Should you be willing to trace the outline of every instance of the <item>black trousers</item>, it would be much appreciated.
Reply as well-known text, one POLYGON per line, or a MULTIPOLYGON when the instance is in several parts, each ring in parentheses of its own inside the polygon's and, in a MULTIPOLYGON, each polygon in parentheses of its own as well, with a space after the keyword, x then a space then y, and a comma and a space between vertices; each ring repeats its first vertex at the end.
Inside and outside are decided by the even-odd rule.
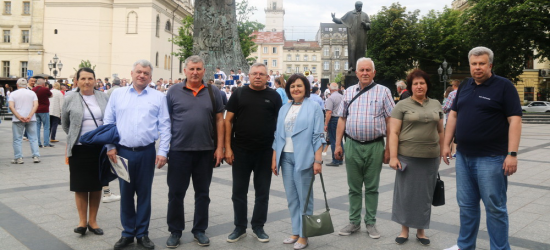
POLYGON ((270 187, 272 174, 271 170, 271 166, 273 150, 271 148, 264 150, 248 150, 233 146, 234 160, 232 170, 233 184, 232 197, 234 212, 234 223, 237 228, 246 229, 248 224, 247 215, 247 197, 251 173, 254 172, 253 183, 255 191, 255 200, 251 224, 253 229, 262 228, 267 220, 270 187))
POLYGON ((59 117, 54 116, 50 115, 50 138, 51 140, 55 140, 56 136, 57 128, 61 121, 59 117))
POLYGON ((172 234, 181 235, 185 228, 184 209, 184 198, 192 178, 195 194, 195 207, 193 229, 190 231, 194 234, 198 232, 204 232, 208 228, 209 206, 210 202, 209 191, 213 173, 214 163, 213 150, 207 150, 205 151, 170 151, 168 155, 168 166, 167 183, 169 187, 167 221, 168 229, 172 234))

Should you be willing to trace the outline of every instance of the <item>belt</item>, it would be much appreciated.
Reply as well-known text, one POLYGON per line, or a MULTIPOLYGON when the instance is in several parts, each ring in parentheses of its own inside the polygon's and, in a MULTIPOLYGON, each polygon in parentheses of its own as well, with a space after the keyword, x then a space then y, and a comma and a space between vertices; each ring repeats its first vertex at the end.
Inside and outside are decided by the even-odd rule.
POLYGON ((377 138, 373 140, 367 141, 360 141, 352 138, 346 134, 345 133, 345 137, 348 139, 350 139, 361 144, 369 144, 375 142, 381 141, 383 140, 383 136, 377 138))
POLYGON ((149 147, 154 146, 154 143, 152 143, 150 144, 145 146, 135 147, 128 147, 121 145, 117 145, 121 148, 136 152, 137 151, 142 151, 148 148, 149 147))

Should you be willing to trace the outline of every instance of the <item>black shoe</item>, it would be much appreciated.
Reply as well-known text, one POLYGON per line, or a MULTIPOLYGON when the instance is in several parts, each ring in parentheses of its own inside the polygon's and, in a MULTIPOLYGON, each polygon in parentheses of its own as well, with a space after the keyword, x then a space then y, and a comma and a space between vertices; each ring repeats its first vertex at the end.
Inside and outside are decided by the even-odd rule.
POLYGON ((209 238, 203 232, 199 232, 194 234, 194 240, 196 240, 197 241, 199 246, 209 246, 210 244, 209 238))
POLYGON ((404 244, 407 240, 408 242, 408 238, 400 237, 396 237, 395 242, 399 245, 404 244))
POLYGON ((154 243, 150 240, 148 236, 143 236, 145 237, 139 238, 137 240, 138 245, 139 245, 147 249, 154 249, 155 247, 154 243))
POLYGON ((93 229, 88 223, 88 230, 96 235, 103 235, 104 233, 104 232, 101 228, 93 229))
POLYGON ((54 145, 52 144, 48 144, 50 145, 44 145, 44 147, 52 147, 53 149, 54 145))
POLYGON ((430 240, 426 238, 419 238, 417 234, 416 236, 417 240, 423 245, 426 246, 430 245, 430 240))
POLYGON ((235 230, 228 236, 227 241, 231 243, 239 241, 242 238, 248 236, 246 235, 246 231, 245 229, 241 229, 235 228, 235 230))
POLYGON ((85 234, 87 230, 87 228, 85 227, 78 227, 74 229, 74 232, 78 234, 85 235, 85 234))
POLYGON ((179 246, 180 242, 181 235, 171 234, 169 238, 167 240, 166 244, 167 248, 177 248, 179 246))
POLYGON ((43 146, 41 145, 39 145, 39 148, 43 148, 43 146))
POLYGON ((327 166, 331 166, 336 167, 340 165, 342 164, 340 164, 335 162, 331 162, 331 163, 324 164, 327 166))
POLYGON ((119 250, 124 248, 130 244, 134 242, 134 241, 133 237, 122 237, 115 243, 114 248, 114 250, 119 250))
POLYGON ((253 236, 255 236, 260 242, 265 243, 270 241, 269 237, 262 228, 258 228, 253 230, 253 236))

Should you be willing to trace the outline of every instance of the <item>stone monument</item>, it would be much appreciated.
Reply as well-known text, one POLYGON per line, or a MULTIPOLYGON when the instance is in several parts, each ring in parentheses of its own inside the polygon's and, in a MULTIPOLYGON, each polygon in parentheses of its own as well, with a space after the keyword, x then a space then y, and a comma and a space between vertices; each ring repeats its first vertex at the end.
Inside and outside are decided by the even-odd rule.
POLYGON ((205 61, 205 80, 214 78, 215 68, 219 67, 228 74, 231 69, 242 69, 243 72, 248 73, 249 67, 243 55, 237 30, 236 11, 235 0, 201 0, 195 1, 193 46, 193 54, 201 56, 205 61))

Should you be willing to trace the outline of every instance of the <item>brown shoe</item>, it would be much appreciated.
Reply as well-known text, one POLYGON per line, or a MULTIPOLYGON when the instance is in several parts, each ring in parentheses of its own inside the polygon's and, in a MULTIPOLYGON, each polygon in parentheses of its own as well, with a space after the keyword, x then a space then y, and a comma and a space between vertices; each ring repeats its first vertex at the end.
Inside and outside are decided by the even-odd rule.
POLYGON ((50 140, 50 142, 60 142, 57 140, 50 140))

